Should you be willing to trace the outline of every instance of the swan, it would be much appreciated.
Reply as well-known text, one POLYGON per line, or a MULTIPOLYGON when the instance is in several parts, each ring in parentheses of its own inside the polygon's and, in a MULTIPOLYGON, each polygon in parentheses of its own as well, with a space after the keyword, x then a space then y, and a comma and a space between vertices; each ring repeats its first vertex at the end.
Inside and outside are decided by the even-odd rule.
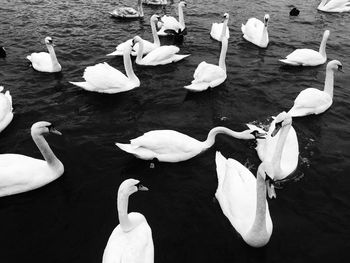
POLYGON ((177 54, 180 50, 177 46, 171 45, 166 45, 158 47, 153 50, 146 55, 147 56, 142 57, 144 46, 142 37, 136 36, 132 39, 134 44, 139 44, 139 48, 137 54, 136 60, 136 64, 141 65, 150 66, 163 65, 175 62, 177 62, 189 56, 191 54, 181 55, 177 54))
POLYGON ((328 38, 330 34, 330 30, 325 30, 323 36, 318 52, 314 50, 310 49, 297 49, 288 55, 287 54, 286 59, 280 59, 281 62, 289 65, 296 66, 317 66, 325 63, 327 59, 326 50, 326 43, 328 38))
MULTIPOLYGON (((151 16, 150 22, 153 38, 153 43, 149 41, 145 40, 143 40, 144 47, 143 50, 142 55, 146 55, 147 54, 151 51, 158 47, 160 47, 160 42, 159 38, 157 34, 155 22, 156 23, 160 17, 155 14, 151 16)), ((130 39, 120 44, 116 47, 116 51, 113 52, 109 54, 106 55, 108 56, 116 56, 123 55, 123 52, 124 48, 130 45, 131 47, 133 39, 130 39)), ((133 48, 131 54, 132 56, 136 56, 139 48, 139 44, 137 43, 133 48)))
POLYGON ((138 0, 138 4, 137 8, 138 10, 133 9, 135 8, 127 7, 120 7, 110 12, 110 14, 112 17, 125 19, 132 18, 140 18, 144 16, 144 14, 141 0, 138 0))
POLYGON ((27 56, 27 59, 32 62, 31 63, 34 69, 41 72, 47 72, 49 73, 60 72, 62 68, 58 61, 54 50, 54 46, 53 41, 51 37, 46 37, 45 39, 45 43, 49 53, 44 52, 36 53, 32 53, 31 55, 27 56))
POLYGON ((133 212, 128 214, 128 206, 129 196, 138 191, 147 191, 148 189, 140 184, 140 181, 133 179, 126 179, 120 186, 118 191, 117 204, 119 223, 115 228, 111 234, 108 241, 103 254, 103 263, 127 263, 131 262, 144 263, 154 263, 154 248, 152 236, 152 231, 145 217, 140 213, 133 212))
MULTIPOLYGON (((256 149, 259 157, 262 162, 268 162, 272 164, 273 168, 269 175, 276 181, 282 180, 291 174, 296 170, 298 163, 299 149, 297 136, 292 124, 292 118, 290 114, 282 111, 271 123, 267 134, 264 140, 257 139, 257 145, 256 149)), ((263 130, 251 124, 246 125, 251 129, 260 132, 264 132, 263 130)))
POLYGON ((12 98, 9 91, 7 91, 4 93, 1 92, 5 89, 4 88, 3 86, 0 86, 0 132, 4 130, 9 124, 12 121, 13 117, 12 98))
POLYGON ((293 117, 297 117, 304 116, 312 114, 318 114, 322 113, 328 109, 332 105, 333 99, 334 77, 334 72, 337 70, 342 72, 342 64, 337 60, 331 60, 327 65, 325 82, 323 91, 313 88, 308 88, 300 92, 296 98, 294 102, 294 106, 289 110, 289 114, 293 117))
POLYGON ((223 14, 224 20, 222 23, 213 23, 211 29, 210 36, 214 39, 218 41, 222 41, 222 39, 225 35, 228 40, 229 38, 229 29, 227 25, 228 23, 229 18, 229 14, 227 13, 223 14))
POLYGON ((186 30, 184 19, 183 11, 183 7, 187 6, 186 2, 182 1, 180 1, 178 5, 178 9, 179 21, 175 18, 174 17, 165 15, 161 17, 162 24, 160 30, 156 33, 161 36, 166 36, 172 34, 185 34, 185 28, 186 30))
POLYGON ((214 144, 216 135, 222 133, 234 137, 234 138, 247 140, 252 139, 260 138, 267 133, 260 133, 255 130, 247 130, 240 132, 233 131, 224 127, 216 127, 211 129, 206 140, 202 142, 182 133, 172 130, 156 130, 150 131, 137 138, 130 140, 130 144, 115 143, 117 147, 124 151, 134 155, 138 158, 146 160, 151 160, 156 159, 161 162, 178 162, 187 160, 210 148, 214 144))
POLYGON ((264 19, 264 23, 261 21, 255 18, 249 18, 245 25, 243 24, 242 23, 241 30, 243 34, 243 38, 252 43, 262 48, 266 48, 268 46, 269 40, 267 28, 270 17, 268 14, 265 14, 264 19))
POLYGON ((100 63, 93 66, 90 66, 85 69, 83 77, 85 80, 85 82, 69 82, 72 84, 82 88, 88 91, 93 91, 95 92, 112 94, 117 93, 128 91, 140 86, 140 81, 133 71, 132 66, 130 55, 131 49, 131 44, 124 49, 123 61, 124 59, 124 67, 126 72, 126 76, 118 70, 111 66, 107 63, 100 63))
POLYGON ((167 0, 144 0, 141 2, 147 5, 165 5, 167 4, 167 0))
POLYGON ((226 67, 225 60, 227 51, 228 41, 227 37, 223 37, 221 51, 219 61, 219 65, 210 64, 203 61, 198 65, 194 73, 193 77, 194 79, 190 85, 184 86, 185 89, 192 91, 197 92, 205 90, 209 88, 213 88, 221 84, 225 81, 227 77, 226 72, 226 67))
POLYGON ((50 133, 60 135, 62 134, 55 129, 51 123, 45 121, 41 121, 33 124, 31 128, 31 135, 35 143, 39 149, 45 160, 37 159, 27 156, 19 154, 0 154, 0 196, 6 196, 24 192, 39 188, 47 184, 60 177, 64 171, 64 167, 60 160, 55 156, 45 139, 43 136, 50 133))
POLYGON ((247 244, 253 247, 261 247, 265 245, 269 242, 273 230, 273 226, 266 197, 266 189, 270 188, 270 179, 264 162, 259 165, 256 178, 246 167, 239 162, 233 159, 226 159, 220 152, 216 152, 216 166, 218 181, 218 185, 215 196, 219 203, 224 214, 229 220, 232 225, 247 244))
POLYGON ((0 58, 5 58, 6 56, 6 51, 4 47, 2 46, 0 46, 0 58))
POLYGON ((345 12, 350 11, 350 1, 348 0, 322 0, 318 7, 317 8, 318 10, 326 12, 345 12))

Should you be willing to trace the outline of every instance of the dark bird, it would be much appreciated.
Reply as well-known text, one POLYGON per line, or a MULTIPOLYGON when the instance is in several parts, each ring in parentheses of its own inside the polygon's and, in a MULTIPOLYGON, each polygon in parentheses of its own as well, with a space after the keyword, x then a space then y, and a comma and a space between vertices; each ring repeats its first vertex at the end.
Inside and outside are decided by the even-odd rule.
POLYGON ((300 12, 297 8, 294 7, 290 12, 290 14, 289 12, 290 16, 298 16, 300 12))

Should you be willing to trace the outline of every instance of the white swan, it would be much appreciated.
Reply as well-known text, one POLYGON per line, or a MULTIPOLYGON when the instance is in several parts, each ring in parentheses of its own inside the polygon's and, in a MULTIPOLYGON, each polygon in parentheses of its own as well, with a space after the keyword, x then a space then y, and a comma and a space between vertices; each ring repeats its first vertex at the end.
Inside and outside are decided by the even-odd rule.
MULTIPOLYGON (((160 42, 159 38, 157 34, 156 26, 155 22, 156 23, 160 17, 155 14, 151 16, 150 22, 152 33, 153 39, 153 43, 149 41, 145 40, 143 40, 144 47, 143 50, 142 55, 146 55, 147 54, 154 49, 160 46, 160 42)), ((109 54, 106 55, 108 56, 118 56, 123 55, 123 51, 127 46, 131 46, 132 44, 133 39, 130 39, 120 44, 116 47, 116 51, 113 52, 109 54)), ((133 48, 131 54, 132 56, 136 56, 139 48, 139 44, 137 43, 133 48)))
POLYGON ((102 263, 129 263, 133 262, 138 263, 154 263, 154 248, 151 229, 147 222, 146 218, 142 214, 134 212, 128 214, 128 203, 130 195, 138 191, 147 191, 148 189, 140 184, 138 180, 132 179, 126 179, 120 186, 118 192, 117 205, 119 221, 119 225, 114 229, 110 236, 104 251, 102 263))
POLYGON ((326 43, 328 38, 330 34, 330 30, 325 30, 323 36, 318 52, 314 50, 310 49, 297 49, 291 53, 287 56, 286 55, 286 59, 280 59, 279 61, 286 64, 294 66, 317 66, 325 63, 327 59, 326 50, 326 43))
MULTIPOLYGON (((269 176, 276 181, 281 180, 285 178, 296 170, 298 163, 299 152, 298 139, 295 131, 292 125, 292 119, 291 115, 285 112, 282 112, 274 119, 270 125, 269 130, 265 139, 257 139, 257 145, 256 149, 259 157, 262 162, 272 163, 273 169, 269 174, 269 176)), ((250 129, 259 131, 260 132, 264 132, 263 130, 251 124, 247 124, 250 129)))
POLYGON ((342 72, 342 64, 337 60, 331 60, 327 65, 325 82, 323 91, 313 88, 308 88, 300 92, 296 98, 294 102, 294 106, 290 109, 289 113, 293 117, 297 117, 304 116, 312 114, 318 114, 322 113, 328 109, 332 104, 333 100, 334 78, 334 72, 337 70, 342 72))
POLYGON ((265 168, 265 163, 261 163, 258 169, 256 178, 248 169, 239 162, 233 159, 226 159, 220 152, 216 152, 216 166, 218 181, 218 186, 215 195, 219 203, 224 214, 229 220, 232 225, 247 244, 253 247, 261 247, 265 245, 269 242, 273 230, 273 226, 266 197, 266 188, 271 188, 270 184, 268 174, 265 168))
POLYGON ((142 4, 143 3, 147 5, 165 5, 167 4, 167 0, 142 0, 142 4))
POLYGON ((228 39, 229 39, 229 29, 227 25, 228 23, 229 18, 229 14, 227 13, 223 14, 224 20, 222 23, 213 23, 211 29, 210 36, 214 39, 221 42, 224 36, 228 39))
POLYGON ((86 90, 95 92, 112 94, 117 93, 128 91, 140 86, 140 82, 138 78, 133 71, 132 66, 130 55, 131 49, 131 45, 124 49, 124 53, 123 57, 124 63, 124 67, 126 72, 126 76, 118 70, 111 66, 107 63, 100 63, 96 65, 87 67, 84 72, 83 78, 85 79, 85 82, 69 82, 72 84, 82 88, 86 90))
POLYGON ((191 84, 183 87, 192 91, 197 92, 205 90, 209 88, 213 88, 221 84, 225 81, 227 77, 226 72, 226 67, 225 60, 227 51, 228 43, 228 39, 225 37, 223 37, 221 51, 219 61, 219 65, 209 64, 204 61, 199 64, 196 69, 193 76, 194 80, 192 80, 191 84))
POLYGON ((326 12, 346 12, 350 11, 350 1, 348 0, 322 0, 318 7, 317 8, 318 10, 326 12))
POLYGON ((183 7, 187 6, 186 2, 182 1, 180 1, 178 5, 178 11, 179 21, 175 18, 174 17, 165 15, 161 17, 162 24, 160 30, 156 33, 159 35, 164 36, 172 34, 178 34, 185 33, 185 28, 186 30, 184 19, 183 11, 183 7))
POLYGON ((252 43, 262 48, 266 48, 268 46, 269 40, 267 28, 270 17, 268 14, 265 14, 264 19, 264 23, 261 21, 255 18, 249 18, 245 25, 243 24, 242 23, 241 30, 243 34, 243 38, 252 43))
POLYGON ((13 117, 12 98, 9 91, 7 91, 4 93, 1 92, 5 89, 4 88, 3 86, 0 86, 0 132, 4 130, 9 124, 12 121, 13 117))
POLYGON ((125 19, 132 18, 140 18, 144 16, 144 14, 141 0, 138 0, 138 4, 137 8, 138 10, 133 9, 135 8, 127 7, 120 7, 110 12, 110 14, 112 17, 125 19))
POLYGON ((135 36, 133 40, 134 44, 138 43, 139 44, 139 48, 137 54, 136 60, 136 64, 142 65, 149 66, 163 65, 175 62, 177 62, 189 56, 191 54, 183 55, 176 54, 181 50, 176 46, 172 45, 166 45, 158 47, 154 49, 146 55, 147 56, 142 57, 144 47, 142 38, 138 36, 135 36))
POLYGON ((55 72, 60 72, 62 68, 58 61, 54 50, 54 46, 53 41, 51 37, 46 37, 45 39, 45 43, 49 53, 44 52, 36 53, 32 53, 31 55, 27 56, 27 59, 30 60, 32 65, 35 70, 42 72, 54 73, 55 72))
POLYGON ((51 150, 43 135, 50 133, 60 135, 62 134, 54 128, 49 122, 42 121, 33 124, 31 128, 31 135, 35 143, 39 149, 45 160, 37 159, 27 156, 19 154, 0 154, 0 196, 6 196, 24 192, 39 188, 47 184, 60 177, 64 171, 64 166, 51 150))
POLYGON ((250 130, 249 129, 241 132, 236 132, 224 127, 215 127, 210 131, 206 140, 202 142, 182 133, 172 130, 156 130, 148 132, 137 138, 130 140, 130 144, 126 144, 116 143, 116 146, 125 151, 136 156, 138 158, 146 160, 151 160, 156 159, 161 162, 178 162, 187 160, 210 148, 214 144, 216 135, 222 133, 234 137, 234 138, 247 140, 251 139, 262 138, 261 136, 265 134, 250 130))

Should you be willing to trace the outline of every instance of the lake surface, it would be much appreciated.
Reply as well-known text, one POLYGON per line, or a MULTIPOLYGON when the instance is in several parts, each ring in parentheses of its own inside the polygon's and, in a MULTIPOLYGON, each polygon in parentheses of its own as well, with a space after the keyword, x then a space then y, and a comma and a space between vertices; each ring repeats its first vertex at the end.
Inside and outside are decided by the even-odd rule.
MULTIPOLYGON (((81 80, 85 67, 104 61, 124 72, 122 57, 105 57, 114 50, 116 45, 138 34, 148 40, 152 40, 149 19, 153 13, 176 15, 177 4, 167 4, 166 9, 144 6, 145 20, 122 21, 111 18, 107 13, 116 7, 132 1, 40 1, 0 0, 0 45, 6 46, 8 56, 0 61, 0 84, 12 93, 15 115, 12 122, 0 135, 0 153, 20 153, 38 158, 42 156, 30 137, 30 127, 36 120, 52 121, 64 136, 50 136, 46 139, 65 167, 65 174, 55 182, 37 190, 0 199, 0 255, 2 263, 35 262, 102 262, 103 251, 111 232, 118 223, 116 208, 117 189, 122 181, 128 178, 140 179, 151 191, 133 194, 129 203, 129 210, 144 214, 152 229, 155 249, 155 262, 345 262, 348 258, 350 246, 350 72, 350 13, 330 14, 317 11, 318 1, 229 1, 189 1, 184 11, 188 33, 180 46, 182 54, 192 54, 188 58, 175 64, 151 68, 133 65, 142 85, 138 88, 122 94, 108 95, 87 92, 67 82, 81 80), (271 240, 265 248, 255 249, 248 247, 223 214, 218 202, 214 199, 217 183, 215 164, 215 153, 218 149, 223 155, 251 165, 254 175, 260 162, 255 151, 253 142, 241 141, 220 134, 211 149, 189 161, 178 163, 157 163, 155 169, 149 169, 149 162, 138 159, 116 148, 114 142, 125 142, 154 129, 174 129, 201 140, 205 139, 210 129, 216 126, 223 126, 239 131, 245 129, 245 123, 252 122, 265 125, 278 113, 291 107, 298 92, 308 87, 323 89, 326 65, 310 68, 297 68, 283 67, 278 60, 299 47, 318 49, 325 28, 331 31, 326 50, 329 60, 338 59, 343 63, 344 74, 335 73, 334 105, 323 115, 294 119, 293 124, 298 136, 300 153, 299 165, 293 177, 277 189, 277 199, 269 200, 270 212, 274 226, 271 240), (221 21, 223 12, 230 12, 229 28, 231 36, 226 60, 228 75, 226 82, 212 90, 193 94, 182 88, 190 83, 194 70, 202 60, 217 64, 220 51, 220 43, 209 38, 211 23, 221 21), (55 51, 63 69, 59 74, 47 74, 34 71, 25 58, 32 52, 46 51, 43 41, 46 36, 51 36, 56 44, 55 51), (250 16, 262 19, 265 13, 270 13, 269 33, 270 43, 267 49, 261 49, 245 41, 242 37, 240 27, 250 16), (293 4, 301 10, 298 17, 288 16, 293 4)), ((161 43, 171 43, 171 39, 161 39, 161 43)))

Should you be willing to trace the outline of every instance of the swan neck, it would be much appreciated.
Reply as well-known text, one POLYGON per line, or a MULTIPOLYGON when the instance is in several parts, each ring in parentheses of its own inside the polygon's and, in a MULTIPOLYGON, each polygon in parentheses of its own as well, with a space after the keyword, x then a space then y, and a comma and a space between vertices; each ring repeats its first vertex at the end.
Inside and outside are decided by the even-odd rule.
POLYGON ((156 24, 155 26, 156 21, 152 21, 151 19, 151 27, 153 39, 154 40, 154 44, 158 47, 160 46, 160 42, 158 34, 157 35, 156 24))
POLYGON ((139 16, 144 16, 143 8, 142 1, 143 0, 138 0, 138 6, 139 16))
POLYGON ((290 129, 291 128, 291 124, 289 124, 284 126, 283 126, 279 132, 280 132, 279 137, 277 142, 275 151, 272 159, 272 163, 277 171, 274 172, 276 173, 280 173, 281 167, 281 162, 283 149, 290 129))
POLYGON ((41 153, 44 158, 48 164, 50 166, 54 166, 59 164, 60 162, 51 149, 49 145, 45 139, 43 135, 39 134, 32 134, 33 141, 34 141, 41 153))
POLYGON ((334 71, 331 69, 327 69, 326 71, 326 75, 324 88, 324 92, 326 92, 332 99, 333 97, 334 81, 334 71))
POLYGON ((178 8, 179 22, 184 29, 185 27, 185 23, 184 19, 183 10, 181 5, 179 5, 178 8))
POLYGON ((133 70, 130 56, 130 52, 124 52, 123 55, 124 66, 126 73, 127 77, 131 80, 138 81, 138 79, 133 70))
POLYGON ((223 23, 222 30, 220 38, 221 42, 223 38, 225 35, 226 37, 226 31, 228 30, 226 30, 228 22, 228 19, 225 19, 223 23))
POLYGON ((265 24, 263 30, 261 40, 261 45, 265 45, 263 44, 268 43, 268 32, 267 30, 268 26, 269 25, 265 24))
POLYGON ((222 39, 222 45, 220 54, 219 63, 219 67, 222 68, 226 73, 226 65, 225 60, 228 46, 228 42, 227 39, 222 39))
POLYGON ((137 63, 141 62, 142 58, 143 51, 144 45, 143 46, 143 41, 142 39, 137 43, 139 43, 139 47, 137 53, 136 59, 136 63, 137 63))
POLYGON ((129 218, 128 211, 128 205, 129 195, 125 193, 119 191, 118 194, 117 202, 117 206, 119 222, 121 227, 124 232, 127 232, 133 229, 132 224, 129 218))
POLYGON ((56 56, 54 49, 55 48, 51 45, 47 45, 47 48, 51 58, 52 65, 54 68, 59 67, 59 63, 56 56))
POLYGON ((325 36, 324 36, 322 40, 319 48, 319 52, 322 56, 322 57, 326 58, 326 46, 327 38, 329 37, 325 36))
POLYGON ((224 127, 216 127, 212 129, 211 129, 207 137, 206 141, 204 141, 205 146, 206 148, 210 148, 215 142, 215 139, 216 135, 222 133, 233 137, 239 139, 244 139, 242 132, 236 132, 224 127))

